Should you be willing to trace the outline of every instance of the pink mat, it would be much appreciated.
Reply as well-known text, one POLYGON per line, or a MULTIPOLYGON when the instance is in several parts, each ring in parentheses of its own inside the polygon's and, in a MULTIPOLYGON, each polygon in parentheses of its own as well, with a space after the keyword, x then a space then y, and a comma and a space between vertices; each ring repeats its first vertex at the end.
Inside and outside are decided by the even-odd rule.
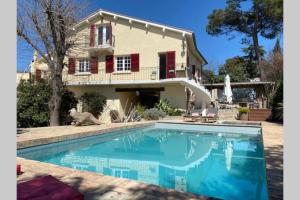
POLYGON ((41 177, 25 182, 24 182, 17 184, 17 200, 84 200, 84 196, 79 192, 75 190, 71 187, 53 177, 53 176, 49 175, 47 176, 41 177))

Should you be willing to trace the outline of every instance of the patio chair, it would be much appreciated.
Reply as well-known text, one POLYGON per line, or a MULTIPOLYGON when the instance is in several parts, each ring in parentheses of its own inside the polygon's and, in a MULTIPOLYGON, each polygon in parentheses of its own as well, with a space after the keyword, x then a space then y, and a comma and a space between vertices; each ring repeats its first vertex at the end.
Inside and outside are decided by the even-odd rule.
POLYGON ((82 194, 66 184, 58 180, 49 174, 48 176, 39 177, 29 181, 24 182, 17 184, 17 200, 29 200, 33 199, 44 200, 84 200, 84 196, 82 194))

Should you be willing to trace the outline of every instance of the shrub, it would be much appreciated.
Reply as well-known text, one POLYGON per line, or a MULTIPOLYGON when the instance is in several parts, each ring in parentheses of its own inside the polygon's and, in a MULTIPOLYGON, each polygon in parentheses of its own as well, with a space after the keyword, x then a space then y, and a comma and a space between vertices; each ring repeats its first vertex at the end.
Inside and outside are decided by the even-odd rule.
POLYGON ((166 113, 156 108, 153 108, 145 110, 144 114, 144 118, 148 120, 157 120, 161 117, 165 117, 166 115, 166 113))
POLYGON ((275 121, 279 122, 283 122, 283 82, 284 81, 280 80, 277 85, 274 96, 273 95, 272 102, 272 119, 275 121))
POLYGON ((180 110, 175 108, 171 107, 168 101, 166 100, 168 99, 163 99, 165 100, 160 100, 159 103, 155 104, 155 108, 164 112, 168 115, 171 116, 179 116, 184 112, 180 110))
POLYGON ((146 108, 142 106, 139 104, 136 106, 136 113, 142 117, 143 119, 145 114, 146 108))
MULTIPOLYGON (((43 79, 37 81, 31 80, 21 80, 17 88, 17 126, 22 128, 33 127, 41 127, 49 125, 50 116, 50 112, 48 103, 50 99, 51 95, 51 89, 48 81, 43 79)), ((63 92, 61 104, 60 115, 60 124, 68 124, 71 122, 71 118, 69 116, 69 110, 77 105, 77 101, 73 93, 69 91, 63 86, 63 92)))
POLYGON ((245 113, 249 113, 250 111, 251 110, 247 107, 242 107, 240 108, 239 109, 239 113, 241 114, 245 113))
POLYGON ((88 112, 92 113, 95 117, 99 116, 103 110, 103 108, 106 104, 106 97, 103 96, 103 95, 96 93, 85 93, 81 96, 82 104, 82 108, 83 112, 88 112))
POLYGON ((63 90, 62 99, 60 113, 60 124, 63 125, 69 125, 73 121, 72 117, 71 117, 69 112, 72 108, 76 108, 77 106, 78 101, 75 97, 74 93, 65 89, 63 90))
POLYGON ((50 98, 51 94, 51 89, 49 85, 45 80, 41 80, 35 83, 33 80, 21 80, 17 88, 17 126, 22 128, 33 127, 40 127, 49 125, 50 115, 50 111, 48 106, 48 102, 50 98))
POLYGON ((283 122, 283 103, 278 103, 277 105, 273 107, 272 112, 272 116, 273 120, 279 122, 283 122))

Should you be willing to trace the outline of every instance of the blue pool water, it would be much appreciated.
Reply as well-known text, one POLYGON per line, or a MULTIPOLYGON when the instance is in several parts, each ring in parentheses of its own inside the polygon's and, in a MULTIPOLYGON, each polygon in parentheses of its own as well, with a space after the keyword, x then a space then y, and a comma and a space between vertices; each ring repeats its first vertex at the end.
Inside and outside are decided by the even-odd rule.
POLYGON ((112 176, 138 180, 144 182, 158 185, 162 187, 223 199, 256 199, 261 200, 268 199, 265 169, 265 162, 263 152, 263 145, 260 127, 252 127, 214 126, 157 123, 155 125, 139 128, 116 131, 106 134, 34 147, 18 150, 18 156, 30 159, 59 165, 76 169, 90 171, 112 176))

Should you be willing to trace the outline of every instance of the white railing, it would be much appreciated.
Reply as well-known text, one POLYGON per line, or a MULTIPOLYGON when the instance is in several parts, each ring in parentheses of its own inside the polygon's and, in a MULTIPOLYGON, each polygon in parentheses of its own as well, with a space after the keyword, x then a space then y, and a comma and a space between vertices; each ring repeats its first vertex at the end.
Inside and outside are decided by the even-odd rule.
MULTIPOLYGON (((84 82, 89 83, 87 82, 104 81, 122 81, 133 80, 131 81, 140 80, 159 80, 160 78, 159 73, 159 67, 140 67, 139 71, 138 72, 126 71, 115 71, 111 73, 107 73, 105 69, 104 68, 100 69, 98 69, 98 73, 93 74, 89 72, 79 73, 81 72, 76 71, 75 74, 68 74, 66 70, 63 76, 63 81, 68 82, 84 82)), ((182 64, 176 64, 176 77, 186 77, 185 66, 184 68, 182 64)))
POLYGON ((94 74, 90 73, 81 73, 77 72, 74 74, 64 74, 63 79, 64 82, 75 82, 88 83, 105 81, 108 82, 114 81, 141 80, 158 80, 158 68, 154 67, 148 67, 146 68, 140 68, 139 72, 125 71, 118 71, 110 73, 106 73, 106 69, 100 69, 97 71, 99 72, 94 74))

